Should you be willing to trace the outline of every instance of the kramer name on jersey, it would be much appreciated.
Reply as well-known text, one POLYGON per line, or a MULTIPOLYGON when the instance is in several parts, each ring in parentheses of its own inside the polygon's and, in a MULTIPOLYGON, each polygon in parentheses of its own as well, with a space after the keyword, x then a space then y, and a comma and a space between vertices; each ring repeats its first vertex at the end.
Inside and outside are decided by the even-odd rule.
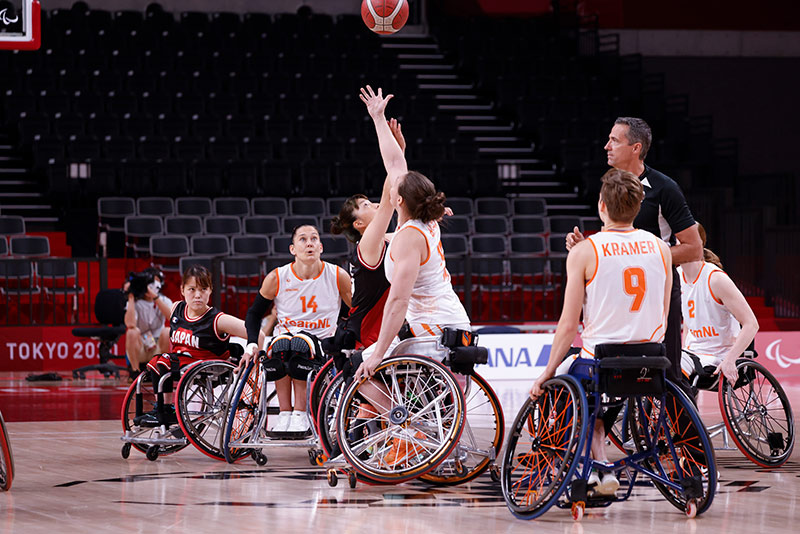
POLYGON ((295 320, 287 317, 282 322, 283 327, 291 327, 311 330, 314 329, 321 329, 330 328, 331 324, 329 318, 320 319, 312 321, 295 320))
POLYGON ((604 256, 635 255, 646 254, 654 254, 657 252, 655 243, 651 241, 639 241, 641 242, 623 243, 625 242, 619 243, 614 242, 603 244, 601 246, 604 256))
POLYGON ((199 338, 190 331, 180 328, 172 331, 170 340, 173 345, 181 345, 199 349, 199 338))

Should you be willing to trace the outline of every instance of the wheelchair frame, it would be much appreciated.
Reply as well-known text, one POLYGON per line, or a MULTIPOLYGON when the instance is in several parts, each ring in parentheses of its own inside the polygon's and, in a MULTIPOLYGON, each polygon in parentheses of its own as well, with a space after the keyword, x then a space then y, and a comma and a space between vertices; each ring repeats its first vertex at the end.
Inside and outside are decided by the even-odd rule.
MULTIPOLYGON (((494 463, 502 446, 504 429, 504 419, 500 403, 490 385, 474 371, 471 375, 466 375, 466 381, 462 391, 465 411, 462 432, 450 453, 420 474, 393 477, 386 475, 378 477, 372 476, 362 469, 358 470, 346 459, 341 446, 342 439, 340 406, 336 407, 332 421, 336 426, 338 455, 323 463, 327 468, 327 478, 330 485, 334 486, 338 483, 337 470, 343 470, 347 476, 351 488, 355 487, 357 480, 373 483, 397 483, 416 477, 431 484, 450 485, 459 484, 473 479, 489 468, 495 481, 499 480, 499 469, 494 463), (481 391, 485 396, 492 409, 495 425, 490 446, 483 448, 469 422, 469 401, 481 391), (473 459, 477 460, 474 466, 468 463, 473 459)), ((382 369, 387 361, 404 356, 421 356, 444 365, 448 373, 461 385, 459 380, 446 364, 451 349, 443 345, 438 337, 422 337, 403 340, 393 349, 390 355, 382 364, 382 369)), ((323 403, 332 398, 331 391, 325 390, 316 420, 319 433, 328 432, 324 410, 331 410, 323 403)), ((341 382, 346 378, 337 376, 328 387, 340 387, 339 397, 351 398, 355 394, 351 390, 364 383, 352 384, 343 388, 341 382)), ((325 454, 329 456, 332 452, 328 444, 321 440, 325 454)))
MULTIPOLYGON (((504 498, 511 512, 518 518, 531 519, 538 517, 554 505, 560 508, 570 508, 574 519, 580 520, 586 507, 603 507, 630 498, 637 476, 647 475, 674 506, 681 507, 689 518, 707 510, 713 500, 717 485, 716 464, 708 435, 691 401, 673 383, 665 379, 666 390, 658 395, 623 395, 620 399, 604 403, 599 388, 600 360, 577 358, 571 367, 568 375, 558 376, 544 383, 546 388, 562 387, 574 398, 570 417, 572 431, 568 443, 564 447, 564 454, 553 490, 548 491, 543 502, 533 508, 526 502, 519 503, 514 488, 528 487, 522 499, 529 501, 528 493, 534 481, 532 472, 512 482, 512 476, 520 465, 524 471, 533 465, 522 465, 540 461, 534 456, 534 448, 546 448, 546 440, 532 437, 530 451, 515 457, 516 448, 524 426, 533 424, 532 412, 544 395, 535 401, 528 399, 518 413, 504 453, 503 471, 501 479, 504 498), (636 438, 637 451, 611 463, 606 463, 591 459, 591 448, 595 423, 602 408, 618 405, 634 398, 638 413, 647 414, 643 400, 649 399, 651 409, 658 405, 652 400, 660 399, 660 407, 655 423, 650 419, 646 433, 636 438), (670 395, 680 404, 681 413, 676 410, 676 415, 686 412, 695 428, 707 461, 707 472, 688 476, 692 461, 678 455, 676 444, 666 420, 668 410, 666 400, 670 395), (628 480, 628 490, 621 496, 593 496, 588 493, 587 481, 592 468, 613 472, 618 476, 624 471, 628 480), (659 455, 663 456, 675 469, 677 481, 670 477, 659 455), (586 383, 595 407, 588 414, 588 397, 582 383, 586 383)), ((538 467, 537 479, 546 479, 557 466, 548 460, 545 469, 538 467)), ((630 411, 625 423, 630 427, 637 424, 630 411)), ((549 434, 563 433, 548 430, 549 434)), ((542 414, 538 418, 541 425, 542 414)))
POLYGON ((219 395, 212 393, 211 397, 205 396, 201 400, 206 408, 203 412, 190 411, 185 402, 195 402, 195 398, 184 399, 182 393, 187 386, 186 377, 191 377, 210 367, 221 366, 234 372, 234 380, 236 368, 231 362, 223 360, 200 360, 180 368, 180 379, 173 386, 173 399, 178 423, 169 425, 162 423, 157 426, 140 426, 135 424, 134 419, 149 411, 145 409, 146 401, 152 408, 159 395, 163 395, 166 381, 173 378, 171 372, 160 377, 157 389, 147 390, 153 384, 147 379, 148 373, 141 373, 130 387, 124 399, 121 414, 124 434, 120 439, 124 442, 121 452, 122 458, 128 458, 132 447, 146 454, 149 460, 154 461, 160 456, 177 452, 191 443, 199 450, 211 458, 222 460, 223 456, 221 450, 213 448, 212 442, 198 443, 200 437, 212 427, 207 422, 218 418, 226 412, 232 390, 229 383, 219 395), (192 418, 192 414, 201 416, 199 422, 192 418), (144 399, 151 395, 153 399, 144 399))
POLYGON ((0 411, 0 490, 5 491, 10 490, 14 476, 15 470, 12 449, 8 433, 2 413, 0 411))

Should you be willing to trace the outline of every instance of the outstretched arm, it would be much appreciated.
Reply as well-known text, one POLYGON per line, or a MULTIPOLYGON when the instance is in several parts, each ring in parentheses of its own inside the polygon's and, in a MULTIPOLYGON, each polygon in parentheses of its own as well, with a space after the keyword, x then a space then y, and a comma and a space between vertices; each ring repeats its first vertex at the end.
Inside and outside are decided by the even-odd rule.
POLYGON ((385 113, 386 106, 394 95, 389 94, 384 99, 381 87, 376 94, 368 84, 366 88, 362 88, 360 98, 366 104, 368 112, 375 125, 379 143, 381 155, 388 175, 393 181, 407 173, 407 165, 403 151, 386 120, 385 113))

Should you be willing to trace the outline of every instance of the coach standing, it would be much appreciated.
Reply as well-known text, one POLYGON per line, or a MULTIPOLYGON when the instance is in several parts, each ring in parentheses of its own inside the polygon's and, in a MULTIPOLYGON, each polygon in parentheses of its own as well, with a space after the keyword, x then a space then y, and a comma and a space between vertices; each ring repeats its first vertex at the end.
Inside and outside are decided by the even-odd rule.
MULTIPOLYGON (((665 338, 667 356, 673 363, 668 377, 691 395, 690 387, 681 374, 681 303, 680 280, 675 269, 676 265, 702 259, 703 249, 697 225, 689 209, 684 196, 677 183, 662 173, 646 165, 644 161, 652 141, 651 129, 641 118, 620 117, 615 122, 605 146, 608 164, 615 168, 633 173, 643 183, 645 195, 640 211, 634 222, 634 228, 649 231, 669 244, 671 248, 673 267, 673 282, 667 328, 665 338)), ((568 250, 584 238, 576 227, 573 232, 567 235, 566 244, 568 250)))

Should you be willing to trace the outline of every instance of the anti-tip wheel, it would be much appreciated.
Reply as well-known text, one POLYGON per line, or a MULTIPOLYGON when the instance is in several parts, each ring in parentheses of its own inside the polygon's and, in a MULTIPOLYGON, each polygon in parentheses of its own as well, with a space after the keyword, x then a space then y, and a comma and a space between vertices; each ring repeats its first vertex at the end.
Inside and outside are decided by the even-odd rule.
POLYGON ((348 480, 349 486, 351 489, 355 489, 357 485, 357 476, 355 472, 349 470, 348 475, 348 480))
POLYGON ((489 469, 489 472, 491 480, 496 483, 499 483, 501 479, 501 473, 500 468, 497 464, 492 464, 489 469))
POLYGON ((146 454, 146 456, 148 460, 153 461, 157 460, 159 455, 159 446, 157 445, 152 445, 147 449, 146 454))
POLYGON ((689 499, 686 503, 685 510, 686 516, 691 519, 695 518, 697 514, 698 508, 696 499, 689 499))
POLYGON ((327 475, 327 481, 330 487, 336 487, 338 483, 338 477, 335 470, 331 469, 330 468, 327 472, 326 477, 327 475))
POLYGON ((585 509, 585 504, 582 502, 577 502, 572 503, 571 510, 571 514, 574 521, 579 521, 583 518, 585 509))
POLYGON ((268 461, 268 459, 266 455, 259 451, 254 451, 252 455, 253 458, 257 465, 262 466, 266 465, 268 461))
POLYGON ((121 450, 121 455, 123 459, 127 459, 129 457, 131 449, 131 444, 129 443, 124 443, 121 450))
POLYGON ((309 462, 311 466, 317 466, 318 464, 317 459, 319 454, 317 450, 313 449, 309 449, 308 452, 309 462))

